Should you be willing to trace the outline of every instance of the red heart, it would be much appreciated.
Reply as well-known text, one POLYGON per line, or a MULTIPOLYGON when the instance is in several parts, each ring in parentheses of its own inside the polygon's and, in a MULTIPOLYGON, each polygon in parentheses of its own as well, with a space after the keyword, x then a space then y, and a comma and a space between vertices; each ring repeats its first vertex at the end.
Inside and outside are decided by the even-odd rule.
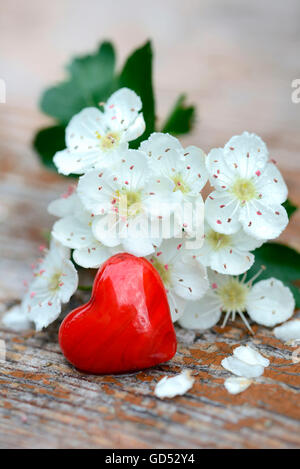
POLYGON ((169 360, 176 354, 176 337, 170 314, 166 293, 159 274, 147 260, 123 252, 108 259, 99 270, 95 279, 91 298, 88 303, 75 309, 64 319, 59 332, 59 343, 66 358, 77 368, 83 371, 98 374, 127 372, 147 368, 169 360))

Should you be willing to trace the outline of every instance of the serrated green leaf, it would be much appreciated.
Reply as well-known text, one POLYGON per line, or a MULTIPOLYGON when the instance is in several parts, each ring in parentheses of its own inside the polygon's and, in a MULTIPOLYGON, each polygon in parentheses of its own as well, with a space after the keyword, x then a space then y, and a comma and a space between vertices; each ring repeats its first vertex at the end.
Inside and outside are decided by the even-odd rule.
POLYGON ((166 132, 176 136, 190 132, 192 128, 194 123, 196 110, 194 106, 185 106, 186 97, 185 95, 181 95, 176 102, 174 106, 163 127, 162 132, 166 132))
POLYGON ((54 126, 52 127, 46 128, 39 131, 36 135, 33 144, 33 146, 39 155, 42 162, 46 167, 52 170, 57 170, 53 162, 53 157, 56 152, 65 149, 65 126, 54 126))
POLYGON ((127 87, 135 91, 141 98, 143 105, 143 113, 146 124, 146 129, 143 135, 132 144, 132 148, 137 148, 142 140, 147 139, 150 134, 155 131, 155 105, 152 80, 152 50, 151 43, 147 42, 144 46, 138 49, 128 58, 120 75, 119 80, 119 88, 123 87, 127 87))
POLYGON ((116 85, 114 81, 115 57, 115 53, 112 44, 105 42, 99 48, 95 54, 79 58, 75 58, 67 68, 70 74, 69 80, 47 90, 42 97, 40 106, 43 112, 55 118, 61 124, 66 125, 73 115, 81 111, 84 107, 95 106, 101 101, 107 100, 116 85))
POLYGON ((284 207, 287 212, 289 219, 298 209, 299 208, 295 205, 293 203, 290 199, 287 199, 283 204, 284 207))
POLYGON ((260 276, 258 280, 266 279, 272 277, 274 277, 280 280, 291 289, 294 295, 296 303, 296 307, 300 308, 300 290, 296 284, 300 279, 300 253, 293 249, 285 245, 278 243, 265 243, 264 245, 254 251, 255 259, 255 263, 248 273, 247 278, 251 278, 254 274, 258 272, 263 264, 266 268, 260 276))

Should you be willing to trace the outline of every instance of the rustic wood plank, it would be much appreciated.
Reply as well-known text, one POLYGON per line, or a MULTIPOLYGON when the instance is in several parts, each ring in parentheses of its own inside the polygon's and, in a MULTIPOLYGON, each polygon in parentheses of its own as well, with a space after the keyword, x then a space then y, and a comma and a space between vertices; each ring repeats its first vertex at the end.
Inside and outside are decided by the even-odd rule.
POLYGON ((222 448, 288 448, 299 447, 300 413, 299 399, 300 381, 300 364, 293 364, 291 356, 294 349, 285 346, 273 337, 269 330, 257 327, 255 338, 250 338, 242 323, 221 331, 219 327, 200 335, 177 328, 179 347, 175 358, 169 363, 137 373, 117 376, 93 376, 80 373, 67 363, 60 352, 57 340, 57 325, 47 332, 39 333, 16 334, 5 330, 0 330, 0 339, 5 340, 7 348, 7 360, 1 363, 0 376, 0 447, 94 448, 98 447, 139 448, 195 448, 199 447, 222 448), (229 375, 220 365, 222 359, 230 354, 235 345, 251 343, 271 360, 271 365, 259 379, 245 392, 237 396, 229 395, 223 386, 224 379, 229 375), (196 381, 192 390, 184 396, 163 401, 153 397, 154 384, 164 375, 170 376, 184 368, 191 369, 196 381))

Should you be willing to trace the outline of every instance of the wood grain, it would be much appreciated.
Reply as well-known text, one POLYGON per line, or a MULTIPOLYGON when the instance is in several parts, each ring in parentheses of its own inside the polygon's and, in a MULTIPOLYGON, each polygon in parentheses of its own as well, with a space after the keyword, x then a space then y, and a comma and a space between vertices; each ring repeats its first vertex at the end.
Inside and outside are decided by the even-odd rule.
MULTIPOLYGON (((23 281, 31 277, 30 266, 38 255, 38 247, 43 241, 43 233, 50 229, 54 220, 46 211, 47 203, 66 190, 66 180, 41 168, 31 148, 31 141, 36 130, 52 122, 37 110, 38 98, 45 87, 63 77, 63 66, 72 54, 93 50, 99 41, 109 37, 115 42, 122 62, 131 50, 149 38, 153 38, 156 55, 154 75, 158 105, 157 113, 160 123, 180 92, 185 91, 199 109, 195 130, 184 142, 198 145, 206 151, 215 146, 223 146, 230 136, 246 129, 261 134, 286 178, 292 200, 300 204, 299 126, 300 122, 300 106, 291 102, 291 81, 299 77, 300 5, 298 0, 241 2, 237 0, 154 0, 150 3, 134 0, 107 2, 96 0, 77 0, 55 0, 51 2, 2 0, 0 20, 0 77, 7 83, 7 104, 0 104, 0 315, 24 293, 23 281)), ((172 362, 150 370, 130 375, 100 377, 83 375, 67 364, 60 352, 57 340, 56 326, 44 333, 16 334, 0 328, 0 340, 5 340, 8 358, 0 363, 0 448, 137 448, 198 448, 300 448, 299 364, 292 362, 293 349, 276 340, 269 329, 257 328, 255 338, 250 338, 242 324, 238 323, 223 329, 217 328, 200 335, 178 329, 179 345, 178 353, 172 362), (271 360, 271 366, 247 391, 237 396, 230 396, 222 385, 228 375, 220 365, 221 359, 230 354, 235 345, 252 343, 271 360), (153 396, 154 385, 163 376, 178 372, 183 368, 190 368, 196 376, 195 386, 187 395, 168 401, 160 401, 153 396)), ((300 249, 299 233, 300 217, 298 213, 281 239, 300 249)), ((69 307, 86 299, 78 295, 69 307)))
POLYGON ((84 375, 67 364, 59 350, 56 329, 41 333, 16 334, 2 330, 0 336, 7 343, 7 361, 1 363, 0 382, 0 447, 20 448, 24 447, 41 448, 199 448, 299 448, 300 412, 299 400, 300 378, 300 364, 291 364, 293 348, 284 346, 267 330, 258 328, 254 339, 250 338, 243 325, 238 324, 222 330, 216 328, 201 335, 178 329, 179 348, 175 358, 170 362, 149 370, 121 376, 100 376, 84 375), (220 365, 222 359, 233 351, 234 345, 251 343, 271 361, 270 367, 266 369, 264 376, 256 380, 247 391, 237 396, 229 395, 223 386, 224 379, 229 375, 220 365), (153 390, 156 383, 163 376, 171 376, 183 369, 191 369, 196 379, 193 389, 183 396, 168 400, 160 400, 154 397, 153 390))

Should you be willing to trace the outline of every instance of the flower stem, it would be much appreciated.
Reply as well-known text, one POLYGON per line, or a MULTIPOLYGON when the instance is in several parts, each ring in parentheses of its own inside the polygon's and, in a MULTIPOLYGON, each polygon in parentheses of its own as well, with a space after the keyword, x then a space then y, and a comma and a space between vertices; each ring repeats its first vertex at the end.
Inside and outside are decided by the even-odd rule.
POLYGON ((92 285, 85 286, 83 285, 79 285, 78 288, 78 290, 83 291, 92 291, 92 287, 93 289, 92 285))

